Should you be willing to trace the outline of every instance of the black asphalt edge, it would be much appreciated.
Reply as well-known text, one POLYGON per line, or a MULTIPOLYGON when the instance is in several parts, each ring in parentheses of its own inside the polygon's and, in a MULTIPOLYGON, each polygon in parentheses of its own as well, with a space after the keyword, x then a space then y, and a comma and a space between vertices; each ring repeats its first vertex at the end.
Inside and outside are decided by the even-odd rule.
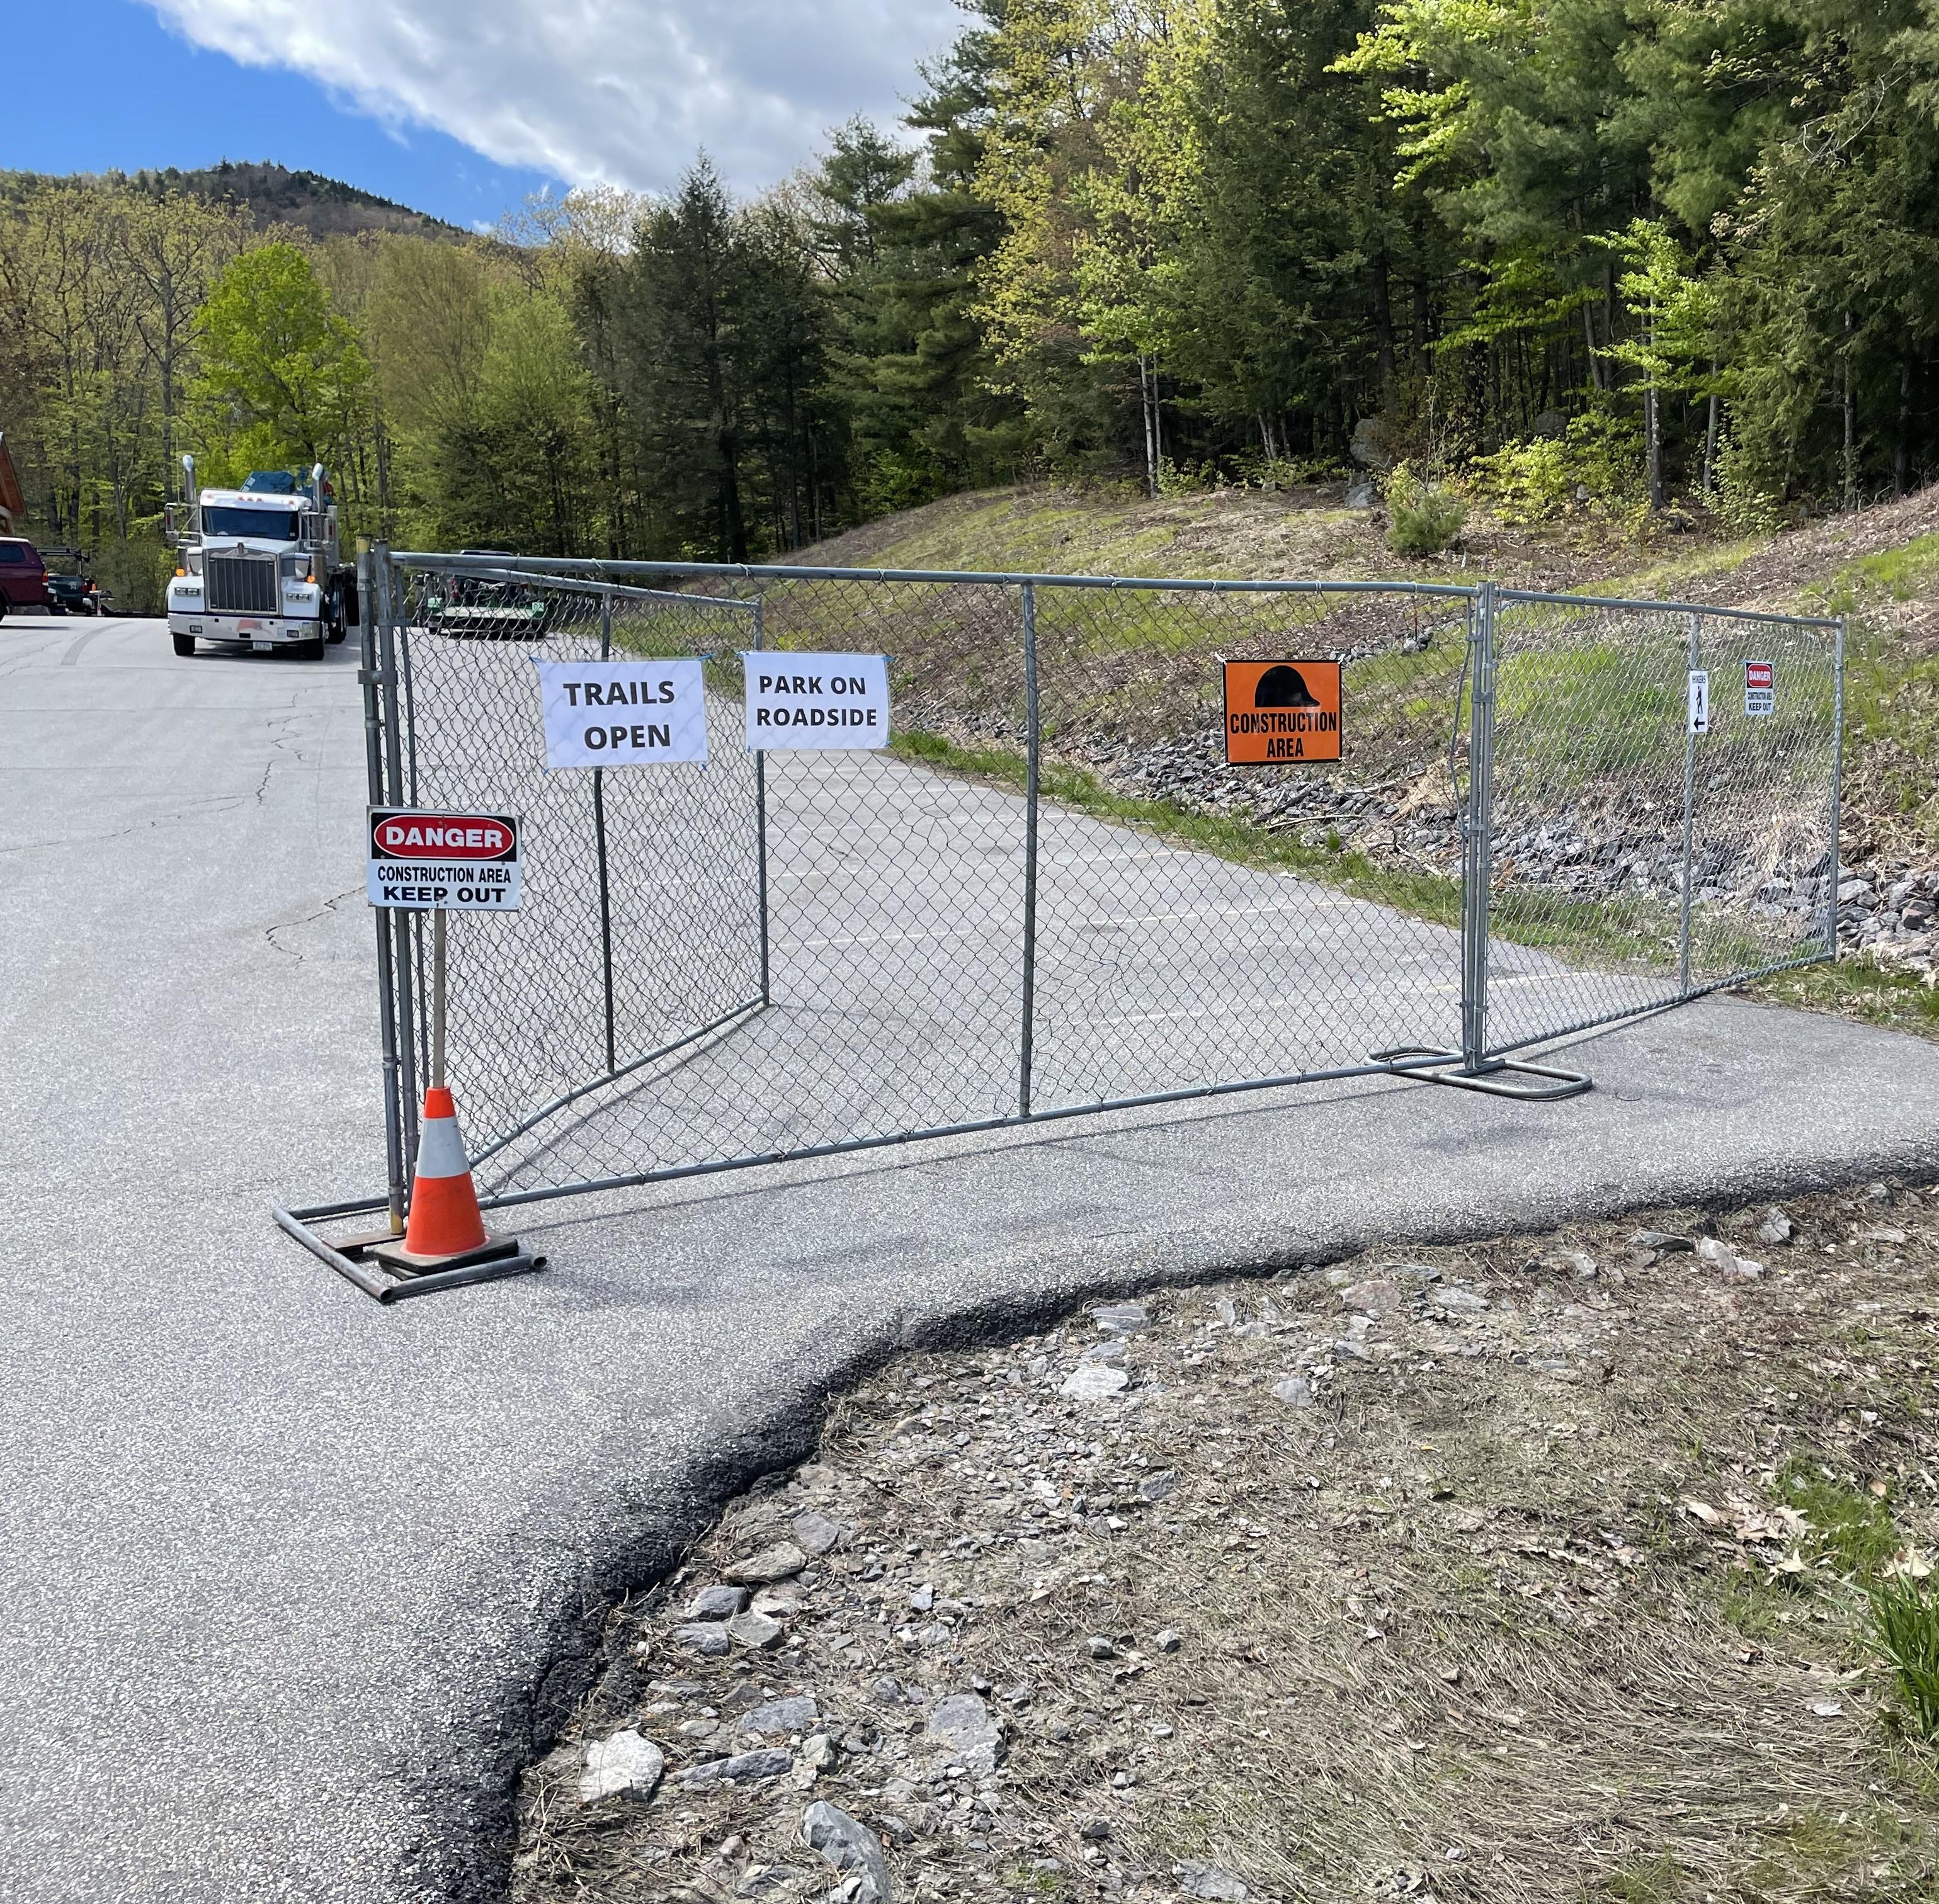
MULTIPOLYGON (((902 1354, 995 1346, 1040 1331, 1090 1302, 1196 1283, 1318 1270, 1373 1248, 1461 1246, 1501 1236, 1539 1234, 1570 1220, 1606 1220, 1667 1208, 1724 1212, 1759 1201, 1814 1195, 1885 1178, 1925 1182, 1939 1177, 1939 1130, 1928 1139, 1861 1158, 1797 1166, 1775 1161, 1723 1194, 1692 1174, 1672 1172, 1642 1196, 1626 1185, 1564 1199, 1530 1191, 1520 1213, 1357 1231, 1322 1242, 1237 1248, 1169 1232, 1100 1239, 1092 1250, 1118 1259, 1115 1268, 1066 1267, 1055 1282, 924 1309, 906 1309, 859 1335, 691 1464, 674 1496, 611 1509, 604 1534, 591 1534, 569 1580, 554 1581, 531 1623, 547 1641, 529 1665, 511 1662, 465 1730, 427 1745, 410 1779, 422 1847, 400 1873, 423 1898, 443 1904, 504 1904, 516 1838, 516 1798, 520 1775, 553 1747, 601 1669, 601 1639, 613 1608, 664 1582, 732 1501, 765 1480, 790 1473, 814 1453, 832 1400, 902 1354)), ((979 1267, 981 1273, 1032 1267, 1012 1255, 979 1267)), ((531 1541, 559 1560, 559 1536, 550 1531, 531 1541)), ((527 1519, 556 1525, 556 1511, 535 1508, 527 1519)))

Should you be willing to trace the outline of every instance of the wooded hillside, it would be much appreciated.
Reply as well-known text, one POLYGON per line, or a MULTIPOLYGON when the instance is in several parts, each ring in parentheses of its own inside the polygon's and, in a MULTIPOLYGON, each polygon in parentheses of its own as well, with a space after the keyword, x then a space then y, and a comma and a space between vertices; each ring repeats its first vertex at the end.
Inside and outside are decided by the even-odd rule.
POLYGON ((406 543, 757 560, 909 505, 1018 476, 1124 482, 1164 494, 1229 483, 1277 488, 1359 467, 1387 489, 1399 547, 1426 553, 1458 534, 1466 498, 1511 522, 1594 516, 1621 527, 1679 509, 1747 529, 1913 488, 1935 462, 1939 35, 1910 0, 978 0, 954 47, 921 75, 903 127, 843 126, 817 164, 750 202, 735 202, 705 160, 664 199, 594 189, 528 205, 490 240, 419 228, 345 201, 346 229, 278 223, 293 174, 240 167, 218 192, 201 174, 0 183, 0 424, 20 446, 41 531, 116 549, 130 575, 154 561, 154 525, 184 447, 212 474, 321 458, 336 469, 354 526, 406 543))

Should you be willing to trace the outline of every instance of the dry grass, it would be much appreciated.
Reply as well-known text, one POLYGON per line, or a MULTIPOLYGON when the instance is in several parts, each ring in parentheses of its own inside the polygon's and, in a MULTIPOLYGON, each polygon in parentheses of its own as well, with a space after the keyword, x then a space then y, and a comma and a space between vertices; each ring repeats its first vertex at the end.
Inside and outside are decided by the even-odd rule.
MULTIPOLYGON (((1939 1195, 1802 1201, 1788 1247, 1749 1242, 1761 1211, 1715 1224, 1763 1273, 1630 1248, 1633 1222, 1360 1262, 1278 1282, 1156 1294, 1122 1352, 1133 1385, 1116 1399, 1078 1403, 1058 1392, 1082 1350, 1106 1339, 1088 1316, 1001 1349, 900 1361, 836 1406, 817 1461, 735 1505, 674 1580, 614 1616, 607 1676, 574 1735, 527 1778, 516 1898, 820 1896, 834 1878, 798 1841, 801 1807, 824 1796, 884 1831, 903 1896, 1174 1896, 1179 1860, 1204 1859, 1240 1876, 1256 1899, 1326 1899, 1400 1895, 1512 1904, 1673 1898, 1773 1904, 1931 1899, 1939 1878, 1934 1758, 1901 1723, 1889 1672, 1864 1647, 1868 1576, 1899 1543, 1914 1557, 1939 1531, 1927 1400, 1936 1330, 1927 1291, 1939 1257, 1939 1195), (795 1583, 776 1653, 694 1659, 670 1635, 693 1588, 812 1508, 843 1526, 842 1544, 795 1583), (682 1790, 677 1769, 731 1750, 735 1716, 766 1696, 810 1690, 838 1747, 834 1764, 741 1787, 682 1790), (576 1803, 579 1741, 628 1723, 661 1741, 671 1769, 652 1803, 576 1803), (1006 1761, 980 1779, 924 1749, 924 1708, 970 1687, 984 1693, 1006 1730, 1006 1761), (1273 1390, 1298 1371, 1315 1399, 1292 1406, 1273 1390)), ((1713 1226, 1687 1211, 1647 1221, 1689 1236, 1713 1226)))

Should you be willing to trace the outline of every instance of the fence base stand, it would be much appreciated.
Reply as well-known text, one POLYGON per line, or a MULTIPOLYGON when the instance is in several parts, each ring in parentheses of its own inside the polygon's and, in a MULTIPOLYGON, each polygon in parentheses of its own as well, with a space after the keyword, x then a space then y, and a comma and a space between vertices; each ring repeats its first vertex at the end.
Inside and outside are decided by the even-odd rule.
POLYGON ((278 1207, 272 1213, 278 1225, 367 1294, 385 1304, 435 1291, 543 1270, 547 1259, 527 1249, 515 1239, 492 1239, 482 1249, 431 1262, 403 1258, 401 1240, 388 1230, 330 1242, 315 1233, 297 1215, 278 1207))
POLYGON ((1521 1060, 1490 1058, 1474 1070, 1465 1069, 1462 1054, 1429 1048, 1402 1048, 1370 1053, 1371 1060, 1386 1064, 1393 1074, 1521 1101, 1552 1102, 1572 1097, 1593 1089, 1593 1081, 1587 1074, 1521 1060), (1524 1085, 1508 1081, 1507 1073, 1535 1081, 1524 1085))

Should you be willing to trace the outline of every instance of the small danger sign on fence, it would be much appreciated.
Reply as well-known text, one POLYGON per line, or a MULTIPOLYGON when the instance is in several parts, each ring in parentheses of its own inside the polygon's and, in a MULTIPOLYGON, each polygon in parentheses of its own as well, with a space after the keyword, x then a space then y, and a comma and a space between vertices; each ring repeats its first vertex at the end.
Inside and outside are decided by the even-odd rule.
POLYGON ((1775 712, 1775 668, 1773 662, 1747 660, 1745 663, 1745 690, 1744 712, 1748 716, 1766 716, 1775 712))
POLYGON ((374 808, 370 811, 366 896, 373 906, 406 909, 501 912, 519 908, 521 899, 520 823, 515 816, 457 814, 409 809, 374 808))
POLYGON ((749 752, 785 749, 851 749, 884 747, 888 744, 890 707, 887 658, 882 655, 744 652, 747 743, 749 752))
POLYGON ((695 657, 649 662, 534 661, 540 686, 548 770, 704 763, 708 759, 705 692, 702 662, 695 657))
POLYGON ((1228 764, 1291 764, 1338 761, 1341 758, 1342 665, 1338 660, 1226 661, 1224 665, 1225 756, 1228 764))

